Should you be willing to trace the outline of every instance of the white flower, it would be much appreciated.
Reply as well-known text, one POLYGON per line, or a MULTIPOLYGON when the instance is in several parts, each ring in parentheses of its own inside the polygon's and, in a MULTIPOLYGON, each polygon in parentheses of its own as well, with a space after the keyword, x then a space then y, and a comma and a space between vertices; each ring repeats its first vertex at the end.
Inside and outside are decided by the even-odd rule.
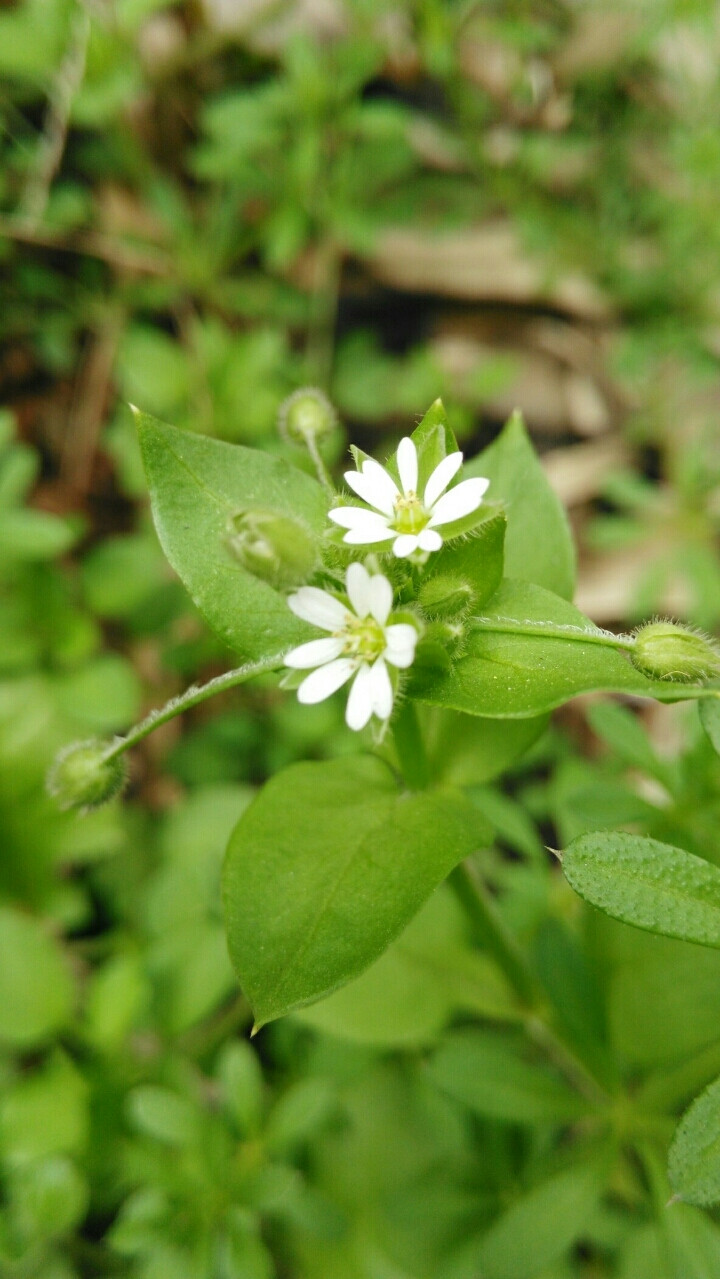
POLYGON ((443 542, 437 527, 458 520, 474 511, 480 504, 490 482, 484 478, 469 478, 445 492, 462 464, 463 454, 459 451, 449 454, 436 467, 427 482, 421 499, 417 492, 418 474, 418 458, 415 443, 408 437, 402 439, 397 451, 397 462, 402 492, 386 469, 374 460, 365 460, 360 471, 345 472, 345 480, 357 495, 371 507, 372 511, 352 506, 338 507, 329 512, 330 519, 348 530, 342 541, 351 544, 375 544, 393 540, 393 553, 398 557, 406 557, 418 550, 425 553, 439 550, 443 542))
POLYGON ((316 587, 304 586, 288 598, 288 605, 297 616, 330 633, 329 637, 310 641, 291 650, 285 658, 285 666, 301 670, 314 668, 298 687, 298 701, 309 705, 324 700, 352 678, 345 719, 350 729, 361 730, 374 713, 380 720, 387 720, 391 713, 394 693, 386 663, 401 669, 412 665, 418 633, 410 623, 387 624, 392 605, 393 592, 389 580, 381 574, 370 575, 361 563, 353 563, 347 569, 346 586, 351 608, 333 595, 316 587))

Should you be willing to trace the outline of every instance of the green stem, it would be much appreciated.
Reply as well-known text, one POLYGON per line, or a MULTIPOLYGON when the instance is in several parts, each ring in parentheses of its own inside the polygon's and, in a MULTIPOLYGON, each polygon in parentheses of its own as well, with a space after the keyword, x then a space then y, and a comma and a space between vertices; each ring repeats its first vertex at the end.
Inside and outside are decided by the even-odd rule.
POLYGON ((547 623, 540 621, 519 621, 514 619, 498 617, 473 617, 470 624, 476 629, 501 634, 515 634, 557 639, 575 642, 589 643, 612 648, 632 651, 636 643, 635 636, 619 635, 599 630, 588 630, 580 626, 547 623))
POLYGON ((427 788, 429 781, 429 770, 427 757, 414 704, 407 700, 401 703, 392 722, 393 738, 401 770, 408 787, 412 790, 422 790, 427 788))
POLYGON ((515 938, 506 925, 495 903, 474 867, 467 862, 462 862, 451 874, 449 881, 471 924, 476 943, 492 954, 523 1004, 530 1009, 536 1009, 541 999, 541 993, 537 982, 515 938))
POLYGON ((546 1054, 576 1090, 594 1105, 606 1107, 610 1096, 577 1055, 547 1021, 537 1014, 526 1019, 524 1027, 527 1034, 546 1054))
POLYGON ((242 683, 257 675, 278 669, 283 664, 283 654, 276 655, 230 670, 200 686, 191 686, 185 693, 170 700, 162 707, 152 711, 123 737, 116 738, 102 756, 105 761, 110 761, 136 745, 162 724, 213 696, 242 683))
POLYGON ((605 1106, 609 1100, 606 1091, 581 1060, 550 1023, 545 995, 517 941, 507 926, 489 892, 471 863, 463 862, 453 871, 449 881, 470 920, 477 943, 491 953, 526 1009, 523 1025, 527 1035, 537 1043, 576 1089, 595 1105, 605 1106))

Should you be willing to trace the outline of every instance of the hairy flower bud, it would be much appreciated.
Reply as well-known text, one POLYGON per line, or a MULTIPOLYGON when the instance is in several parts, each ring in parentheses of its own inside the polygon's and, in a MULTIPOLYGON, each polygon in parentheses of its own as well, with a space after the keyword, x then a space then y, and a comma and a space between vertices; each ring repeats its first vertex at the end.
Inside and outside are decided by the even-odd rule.
POLYGON ((111 744, 95 738, 81 742, 73 743, 61 750, 48 772, 46 786, 49 793, 55 799, 62 810, 74 809, 87 813, 107 802, 119 793, 125 784, 127 773, 125 758, 122 754, 109 759, 104 758, 111 744))
POLYGON ((650 678, 680 682, 693 682, 720 676, 720 651, 712 639, 701 632, 667 621, 656 621, 641 627, 635 634, 635 645, 630 657, 634 666, 650 678))
POLYGON ((454 574, 440 573, 423 581, 418 597, 421 605, 429 617, 450 618, 461 616, 473 602, 474 592, 470 584, 462 578, 454 574))
POLYGON ((283 437, 295 443, 304 444, 308 438, 317 438, 330 433, 337 424, 335 410, 325 394, 321 390, 311 387, 305 387, 294 391, 281 405, 278 416, 278 429, 283 437))
POLYGON ((233 554, 247 571, 280 589, 296 586, 307 580, 314 566, 316 558, 315 544, 307 530, 297 520, 274 511, 255 509, 249 509, 235 513, 228 522, 227 544, 233 554))

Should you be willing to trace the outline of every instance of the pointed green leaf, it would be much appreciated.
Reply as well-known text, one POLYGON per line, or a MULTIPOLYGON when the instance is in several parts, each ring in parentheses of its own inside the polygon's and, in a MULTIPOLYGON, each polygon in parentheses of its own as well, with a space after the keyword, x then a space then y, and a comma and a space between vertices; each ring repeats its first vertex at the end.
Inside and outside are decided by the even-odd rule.
POLYGON ((326 762, 294 764, 272 779, 242 816, 230 840, 224 872, 224 900, 230 955, 259 1025, 332 992, 368 967, 392 942, 453 867, 488 834, 478 812, 457 793, 403 793, 387 765, 375 757, 357 757, 326 762))
POLYGON ((139 436, 151 497, 154 519, 165 554, 204 616, 220 637, 246 660, 253 660, 286 649, 312 633, 288 608, 285 596, 258 572, 258 557, 242 558, 237 541, 245 535, 247 519, 257 517, 265 522, 256 531, 256 547, 268 531, 267 521, 276 519, 278 540, 287 543, 290 573, 296 565, 298 579, 308 577, 314 566, 314 545, 326 526, 327 499, 316 481, 285 461, 254 450, 178 430, 143 413, 137 414, 139 436))
POLYGON ((515 412, 495 441, 464 468, 463 476, 485 476, 491 481, 487 496, 490 502, 503 501, 509 522, 506 543, 506 574, 541 586, 567 599, 572 599, 575 579, 575 558, 573 542, 564 508, 548 483, 520 413, 515 412))
POLYGON ((612 917, 652 932, 711 947, 720 947, 720 869, 705 860, 685 851, 648 838, 625 833, 594 832, 579 837, 570 844, 563 855, 563 870, 568 881, 580 896, 612 917))
POLYGON ((547 723, 547 716, 514 720, 494 719, 427 708, 422 716, 427 736, 427 750, 432 776, 448 784, 462 788, 484 783, 498 776, 531 747, 544 731, 547 723))
POLYGON ((720 1202, 720 1078, 714 1081, 691 1105, 679 1124, 669 1153, 669 1176, 673 1191, 686 1202, 707 1207, 720 1202))

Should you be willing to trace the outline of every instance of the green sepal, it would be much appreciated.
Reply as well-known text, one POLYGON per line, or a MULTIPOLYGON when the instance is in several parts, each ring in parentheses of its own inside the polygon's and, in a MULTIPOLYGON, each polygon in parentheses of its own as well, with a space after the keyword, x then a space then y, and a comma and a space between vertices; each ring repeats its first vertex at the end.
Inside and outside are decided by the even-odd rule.
POLYGON ((418 492, 421 496, 428 479, 439 463, 449 454, 459 450, 454 434, 448 424, 446 411, 442 401, 439 397, 432 404, 410 437, 415 444, 418 454, 418 492))

